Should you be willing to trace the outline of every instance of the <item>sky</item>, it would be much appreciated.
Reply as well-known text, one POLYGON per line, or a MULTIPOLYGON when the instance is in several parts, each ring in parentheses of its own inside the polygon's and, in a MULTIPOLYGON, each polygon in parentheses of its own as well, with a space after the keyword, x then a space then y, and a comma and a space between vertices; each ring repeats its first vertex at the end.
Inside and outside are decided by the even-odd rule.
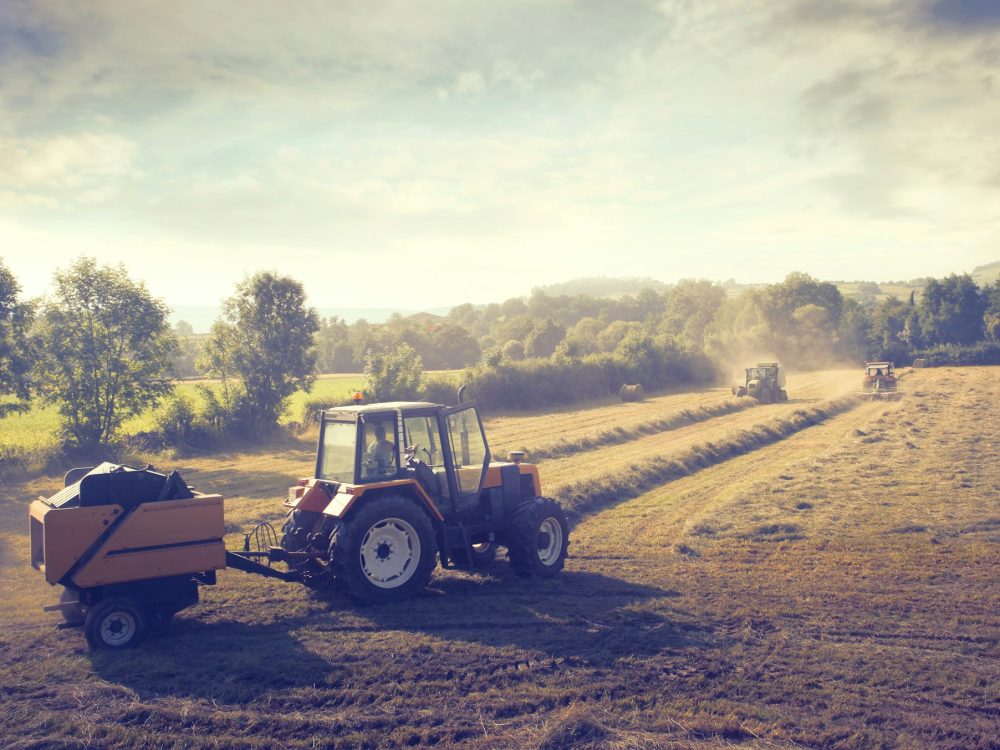
POLYGON ((894 280, 961 272, 1000 259, 1000 3, 996 0, 606 0, 276 1, 4 0, 0 4, 0 255, 30 297, 47 292, 54 272, 84 254, 128 269, 171 305, 217 305, 248 273, 271 269, 300 279, 315 306, 433 308, 465 302, 500 301, 535 287, 585 276, 643 276, 671 282, 687 277, 767 283, 798 269, 826 280, 894 280))

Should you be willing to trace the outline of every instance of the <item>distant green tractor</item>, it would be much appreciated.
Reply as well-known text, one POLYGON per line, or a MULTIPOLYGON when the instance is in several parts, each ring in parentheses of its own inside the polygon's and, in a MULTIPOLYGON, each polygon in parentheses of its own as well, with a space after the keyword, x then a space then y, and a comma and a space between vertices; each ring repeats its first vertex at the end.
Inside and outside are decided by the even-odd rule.
POLYGON ((733 395, 741 397, 750 396, 765 404, 777 402, 783 402, 788 400, 788 395, 785 389, 785 370, 775 361, 770 363, 759 363, 744 370, 745 378, 743 384, 737 383, 733 384, 731 390, 733 395))

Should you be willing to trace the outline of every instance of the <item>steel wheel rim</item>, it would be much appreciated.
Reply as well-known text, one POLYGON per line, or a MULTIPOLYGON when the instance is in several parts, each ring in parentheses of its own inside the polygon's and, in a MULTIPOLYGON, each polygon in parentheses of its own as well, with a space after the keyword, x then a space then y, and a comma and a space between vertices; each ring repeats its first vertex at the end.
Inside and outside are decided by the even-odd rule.
POLYGON ((390 589, 404 585, 415 573, 421 552, 420 539, 414 527, 405 520, 398 518, 387 518, 379 521, 371 526, 365 535, 360 546, 359 557, 362 571, 368 581, 377 588, 390 589))
POLYGON ((100 629, 101 640, 109 646, 119 646, 128 642, 134 635, 137 629, 137 623, 135 617, 127 611, 113 611, 102 619, 100 629))
POLYGON ((558 560, 563 544, 563 528, 557 519, 553 517, 548 517, 540 524, 538 532, 538 553, 539 561, 546 566, 554 564, 558 560))

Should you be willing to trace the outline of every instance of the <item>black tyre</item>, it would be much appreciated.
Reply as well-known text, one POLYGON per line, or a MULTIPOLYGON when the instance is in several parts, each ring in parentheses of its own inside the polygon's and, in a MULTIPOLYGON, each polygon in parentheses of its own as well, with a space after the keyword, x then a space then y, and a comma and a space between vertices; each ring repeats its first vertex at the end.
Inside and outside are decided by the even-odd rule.
POLYGON ((471 550, 472 562, 474 566, 481 566, 486 565, 494 561, 496 557, 498 547, 496 543, 488 542, 471 544, 471 550))
POLYGON ((60 595, 60 611, 66 624, 77 625, 83 624, 86 616, 86 612, 84 608, 80 603, 78 590, 68 587, 64 587, 60 595))
POLYGON ((779 401, 783 402, 787 402, 788 400, 788 395, 786 390, 782 388, 779 392, 779 401))
POLYGON ((569 527, 563 510, 557 501, 546 498, 533 498, 518 506, 514 511, 509 532, 508 557, 515 572, 522 577, 536 576, 549 577, 557 575, 563 568, 569 544, 569 527))
MULTIPOLYGON (((312 544, 312 536, 322 515, 315 511, 310 511, 299 509, 293 509, 287 516, 286 521, 282 528, 281 546, 285 551, 296 552, 308 551, 312 544)), ((322 577, 326 572, 326 566, 314 559, 308 559, 303 561, 288 561, 289 567, 305 574, 309 577, 322 577)), ((324 541, 319 549, 325 549, 328 545, 328 541, 324 541)))
POLYGON ((337 527, 335 542, 331 546, 331 567, 335 578, 353 597, 370 602, 395 602, 411 598, 426 587, 436 563, 437 543, 429 516, 414 501, 398 496, 384 496, 368 501, 360 500, 361 507, 337 527))
POLYGON ((101 601, 89 609, 84 626, 87 640, 92 649, 112 649, 117 650, 131 647, 137 644, 144 635, 147 625, 146 615, 142 607, 130 599, 122 597, 112 597, 101 601))

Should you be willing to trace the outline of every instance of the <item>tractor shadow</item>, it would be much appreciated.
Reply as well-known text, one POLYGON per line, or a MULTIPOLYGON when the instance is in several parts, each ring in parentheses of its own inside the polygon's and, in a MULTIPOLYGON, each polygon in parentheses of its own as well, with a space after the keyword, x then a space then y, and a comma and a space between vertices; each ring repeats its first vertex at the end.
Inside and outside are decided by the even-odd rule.
POLYGON ((439 638, 496 647, 511 646, 557 658, 608 666, 625 657, 645 657, 703 647, 711 641, 710 630, 668 602, 680 593, 587 572, 564 572, 554 580, 518 579, 504 563, 498 562, 476 573, 436 576, 426 594, 402 604, 360 606, 338 593, 327 598, 331 611, 351 607, 382 630, 428 634, 439 638))
POLYGON ((108 682, 128 687, 144 699, 166 696, 198 698, 225 703, 237 704, 249 702, 270 692, 323 685, 336 675, 336 665, 310 652, 289 632, 295 626, 289 621, 261 624, 230 621, 207 623, 194 618, 177 618, 163 633, 149 632, 139 647, 119 652, 109 651, 86 652, 95 673, 108 682))

